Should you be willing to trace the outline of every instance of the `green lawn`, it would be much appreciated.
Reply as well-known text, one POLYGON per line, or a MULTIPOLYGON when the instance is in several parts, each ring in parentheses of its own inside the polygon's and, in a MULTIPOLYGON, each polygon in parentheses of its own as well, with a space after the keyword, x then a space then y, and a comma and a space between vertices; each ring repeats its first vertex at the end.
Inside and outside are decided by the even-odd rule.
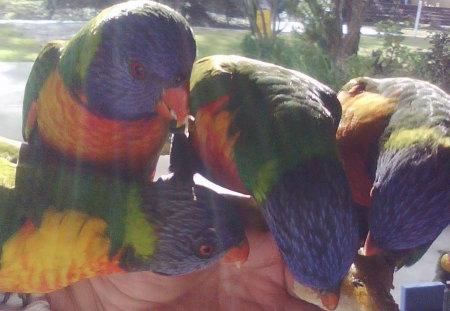
MULTIPOLYGON (((219 29, 212 29, 197 28, 194 30, 198 47, 198 58, 215 54, 240 54, 240 43, 246 32, 237 30, 235 31, 219 29)), ((11 29, 11 25, 0 25, 0 61, 34 61, 41 48, 39 42, 25 37, 19 33, 11 29)))
POLYGON ((12 30, 10 26, 6 25, 0 25, 0 61, 34 61, 37 55, 41 48, 39 42, 29 38, 26 38, 19 33, 12 30))
POLYGON ((247 31, 237 30, 214 29, 196 28, 194 30, 198 48, 198 59, 209 55, 220 54, 241 54, 241 50, 240 45, 243 38, 247 31))
MULTIPOLYGON (((373 37, 366 36, 362 36, 360 43, 360 55, 370 55, 372 50, 375 50, 382 47, 383 39, 375 36, 373 37)), ((430 46, 428 38, 412 37, 405 37, 405 39, 402 43, 402 45, 414 50, 428 49, 430 46)))
MULTIPOLYGON (((196 37, 198 48, 198 58, 215 54, 242 54, 240 45, 243 38, 247 32, 242 30, 208 29, 202 28, 195 28, 194 31, 196 37)), ((0 25, 0 61, 34 61, 41 47, 39 43, 33 39, 27 38, 13 30, 10 25, 0 25)), ((361 36, 360 51, 361 55, 370 55, 372 50, 382 47, 382 39, 375 37, 371 37, 361 36)), ((428 39, 422 38, 406 37, 403 44, 412 49, 425 49, 429 47, 428 39)))

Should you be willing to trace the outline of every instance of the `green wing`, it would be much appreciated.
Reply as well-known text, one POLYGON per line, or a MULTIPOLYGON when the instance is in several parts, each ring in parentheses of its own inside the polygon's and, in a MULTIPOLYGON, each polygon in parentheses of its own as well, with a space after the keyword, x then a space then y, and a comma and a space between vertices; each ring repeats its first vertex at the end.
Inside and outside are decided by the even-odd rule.
POLYGON ((124 221, 130 201, 135 196, 134 184, 130 183, 86 167, 77 166, 48 154, 45 150, 33 145, 24 144, 21 150, 17 170, 16 191, 21 199, 21 206, 28 206, 24 215, 35 223, 40 223, 44 212, 50 205, 58 211, 75 209, 89 215, 101 218, 108 224, 107 233, 112 241, 112 251, 116 251, 123 244, 124 226, 124 221))
POLYGON ((281 174, 314 158, 325 156, 337 157, 334 141, 335 133, 340 117, 341 107, 333 91, 320 83, 305 75, 279 66, 237 56, 213 56, 198 61, 194 66, 191 83, 191 109, 194 114, 203 106, 213 102, 223 95, 231 95, 224 108, 234 116, 231 122, 229 136, 240 135, 234 146, 234 160, 237 165, 240 177, 246 187, 254 193, 257 187, 263 193, 275 183, 281 174))
POLYGON ((22 134, 25 141, 29 141, 32 132, 35 126, 35 121, 29 120, 30 116, 30 110, 33 103, 37 101, 41 89, 50 73, 58 66, 61 54, 61 50, 64 45, 64 41, 54 41, 47 44, 39 54, 33 66, 26 85, 23 104, 23 117, 22 134))
POLYGON ((140 185, 98 172, 87 167, 79 167, 54 158, 43 150, 36 146, 0 138, 0 246, 22 227, 26 218, 36 225, 40 224, 44 213, 50 208, 61 211, 77 210, 92 217, 96 217, 105 221, 107 225, 105 233, 111 243, 111 255, 115 254, 125 243, 134 247, 138 254, 146 254, 153 251, 155 236, 139 236, 140 232, 150 229, 144 214, 140 209, 142 202, 140 194, 140 185))

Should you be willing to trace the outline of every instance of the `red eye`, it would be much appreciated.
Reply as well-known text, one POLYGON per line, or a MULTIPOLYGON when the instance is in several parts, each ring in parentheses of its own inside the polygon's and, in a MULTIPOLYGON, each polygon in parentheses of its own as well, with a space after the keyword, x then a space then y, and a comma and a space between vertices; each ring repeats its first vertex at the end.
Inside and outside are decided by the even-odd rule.
POLYGON ((144 79, 146 74, 145 67, 140 63, 136 61, 135 61, 131 63, 130 68, 130 72, 133 77, 140 80, 144 79))
POLYGON ((209 245, 201 245, 199 248, 199 255, 202 257, 210 257, 213 253, 214 249, 213 246, 209 245))

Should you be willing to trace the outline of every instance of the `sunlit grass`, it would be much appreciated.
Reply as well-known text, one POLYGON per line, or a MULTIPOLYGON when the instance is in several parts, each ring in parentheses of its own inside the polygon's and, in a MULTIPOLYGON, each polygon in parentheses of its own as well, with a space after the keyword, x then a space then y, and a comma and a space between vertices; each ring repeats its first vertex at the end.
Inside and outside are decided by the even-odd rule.
MULTIPOLYGON (((249 31, 241 30, 213 29, 197 28, 194 31, 196 36, 198 51, 198 58, 210 55, 219 54, 242 54, 241 43, 245 35, 249 31)), ((361 36, 359 55, 370 55, 372 51, 383 47, 383 39, 376 36, 361 36)), ((413 50, 424 50, 430 47, 429 41, 427 38, 419 37, 405 37, 402 45, 413 50)), ((289 37, 289 34, 284 36, 289 37)))
POLYGON ((220 54, 242 54, 240 45, 245 35, 249 31, 239 30, 217 29, 195 28, 194 31, 197 43, 198 49, 198 58, 200 58, 211 55, 220 54))
POLYGON ((0 25, 0 61, 34 61, 37 55, 41 48, 40 42, 26 37, 14 31, 7 25, 0 25))
MULTIPOLYGON (((370 55, 372 50, 376 50, 383 47, 383 39, 376 36, 371 37, 367 36, 362 36, 360 42, 360 47, 359 54, 364 56, 370 55)), ((430 48, 429 39, 418 37, 405 37, 401 44, 412 50, 424 50, 430 48)))
MULTIPOLYGON (((245 35, 249 32, 245 30, 211 29, 212 28, 194 28, 198 49, 198 59, 209 55, 220 54, 242 54, 241 43, 245 35)), ((39 42, 25 37, 12 29, 10 25, 0 25, 0 61, 34 61, 41 48, 39 42)), ((370 55, 371 51, 382 47, 383 39, 375 36, 362 36, 360 44, 360 55, 370 55)), ((406 37, 402 44, 414 50, 429 48, 429 44, 428 39, 416 37, 406 37)))

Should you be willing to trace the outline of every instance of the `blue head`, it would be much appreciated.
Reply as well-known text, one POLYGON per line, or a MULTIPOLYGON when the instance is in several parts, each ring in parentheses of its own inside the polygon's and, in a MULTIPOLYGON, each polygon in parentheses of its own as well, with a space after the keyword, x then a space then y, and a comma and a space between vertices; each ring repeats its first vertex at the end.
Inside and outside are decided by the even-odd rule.
MULTIPOLYGON (((86 96, 89 109, 109 119, 124 120, 137 120, 147 118, 156 114, 155 109, 163 94, 163 90, 181 87, 185 89, 190 77, 192 65, 196 55, 196 46, 192 32, 184 18, 173 10, 161 4, 145 1, 135 1, 124 3, 110 9, 107 14, 100 17, 99 25, 97 31, 101 32, 101 38, 94 56, 91 61, 87 70, 85 84, 81 86, 86 96)), ((87 51, 78 51, 82 53, 87 51)))
POLYGON ((232 248, 239 247, 246 242, 243 224, 238 213, 231 200, 205 187, 187 183, 183 185, 167 180, 160 179, 143 190, 144 203, 142 208, 149 220, 154 226, 157 239, 154 253, 149 260, 139 262, 137 259, 127 261, 129 270, 150 270, 157 273, 167 275, 179 275, 193 272, 207 267, 213 264, 232 248))
POLYGON ((450 224, 450 153, 435 146, 413 145, 399 150, 393 149, 386 150, 381 153, 378 161, 371 206, 370 210, 369 227, 371 233, 372 243, 382 249, 397 251, 426 246, 432 243, 446 226, 450 224))
POLYGON ((284 174, 280 180, 272 189, 265 203, 264 210, 265 217, 272 232, 282 255, 296 280, 320 292, 337 292, 352 263, 358 247, 358 226, 356 209, 352 202, 349 188, 343 171, 339 162, 325 161, 315 161, 284 174))

